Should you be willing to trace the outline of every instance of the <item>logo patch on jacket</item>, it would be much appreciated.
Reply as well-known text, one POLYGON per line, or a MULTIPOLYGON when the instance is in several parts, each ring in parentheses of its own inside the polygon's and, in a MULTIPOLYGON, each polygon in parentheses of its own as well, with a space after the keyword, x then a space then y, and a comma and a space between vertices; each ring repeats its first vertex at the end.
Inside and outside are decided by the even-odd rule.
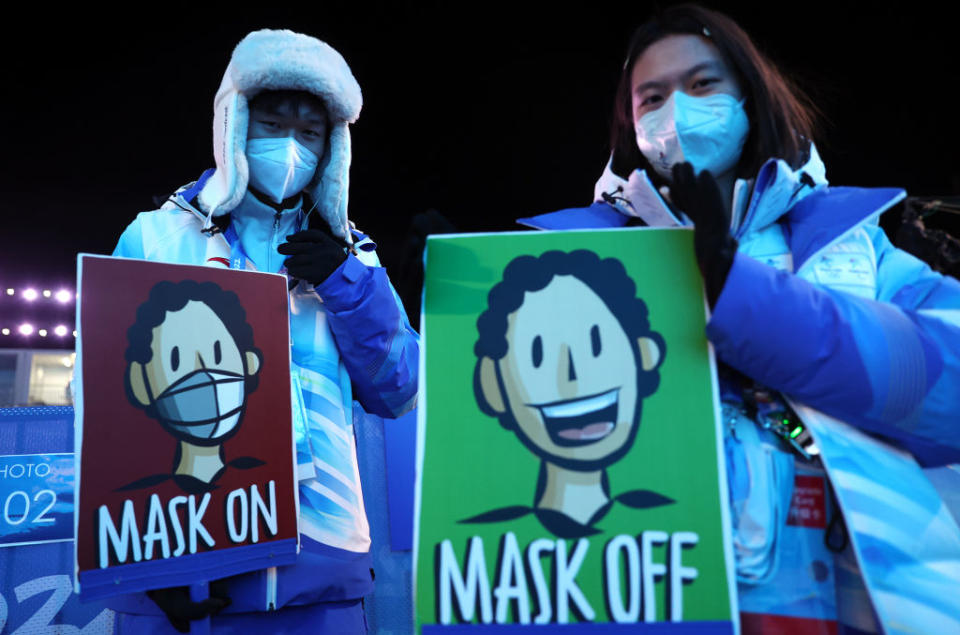
POLYGON ((858 296, 872 299, 876 298, 876 261, 872 244, 863 230, 857 230, 851 237, 832 246, 819 255, 812 264, 812 279, 817 283, 858 296))

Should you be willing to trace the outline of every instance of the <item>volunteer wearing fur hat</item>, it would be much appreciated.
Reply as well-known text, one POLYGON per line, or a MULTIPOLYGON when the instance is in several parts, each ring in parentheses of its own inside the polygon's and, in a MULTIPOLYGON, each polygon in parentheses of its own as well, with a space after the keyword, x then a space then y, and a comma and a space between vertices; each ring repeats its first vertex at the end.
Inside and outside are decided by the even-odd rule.
MULTIPOLYGON (((833 620, 856 599, 867 607, 857 618, 858 632, 876 632, 865 590, 857 586, 852 546, 843 550, 835 566, 822 534, 809 539, 788 524, 796 470, 822 480, 823 474, 793 437, 802 429, 790 403, 812 418, 816 409, 871 434, 923 466, 960 462, 960 285, 891 245, 876 220, 906 195, 898 188, 828 187, 825 166, 810 140, 815 132, 810 106, 731 18, 695 5, 675 5, 662 10, 635 31, 620 78, 611 133, 612 157, 595 188, 593 206, 558 211, 519 221, 540 229, 694 225, 694 248, 712 311, 706 332, 721 363, 721 390, 736 572, 742 611, 833 620), (838 602, 833 583, 846 577, 838 602)), ((938 511, 942 503, 915 463, 902 473, 870 472, 847 456, 830 467, 844 476, 861 504, 845 519, 874 551, 862 570, 874 573, 870 594, 878 613, 896 617, 902 629, 920 632, 955 632, 959 613, 949 592, 932 599, 928 590, 955 587, 958 573, 912 560, 921 530, 925 540, 937 532, 911 525, 900 501, 938 511)), ((958 559, 956 528, 942 532, 954 545, 936 556, 939 562, 958 559)), ((828 527, 843 528, 837 511, 828 527)), ((847 543, 829 534, 838 551, 847 543)))
POLYGON ((367 632, 361 598, 372 591, 369 529, 362 499, 353 430, 355 399, 367 412, 394 418, 415 406, 419 342, 375 254, 373 242, 347 221, 350 146, 349 125, 358 118, 362 101, 359 87, 341 54, 317 39, 288 31, 261 30, 250 34, 236 46, 214 101, 214 168, 175 193, 159 210, 139 214, 122 235, 114 255, 160 261, 287 273, 291 280, 290 303, 293 372, 304 398, 314 471, 299 480, 301 549, 297 564, 238 576, 211 585, 211 599, 200 605, 189 602, 184 589, 169 589, 118 600, 118 628, 138 633, 185 630, 191 620, 214 614, 213 627, 240 632, 367 632), (323 484, 334 480, 344 486, 335 498, 323 484), (324 434, 323 427, 335 428, 337 434, 324 434))

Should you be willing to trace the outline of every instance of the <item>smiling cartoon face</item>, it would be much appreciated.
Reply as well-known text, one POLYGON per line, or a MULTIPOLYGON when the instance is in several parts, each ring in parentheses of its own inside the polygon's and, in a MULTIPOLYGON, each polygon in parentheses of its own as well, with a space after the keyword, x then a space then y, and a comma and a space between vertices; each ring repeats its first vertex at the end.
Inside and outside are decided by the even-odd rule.
POLYGON ((491 403, 509 412, 516 424, 516 432, 530 449, 545 459, 576 469, 594 469, 615 461, 630 447, 639 422, 638 373, 658 363, 659 349, 652 340, 631 341, 623 327, 601 298, 581 280, 571 275, 557 275, 542 290, 525 292, 522 305, 507 317, 507 353, 502 359, 481 361, 481 381, 486 393, 503 386, 502 401, 496 393, 491 403), (491 383, 491 370, 499 373, 500 382, 491 383))

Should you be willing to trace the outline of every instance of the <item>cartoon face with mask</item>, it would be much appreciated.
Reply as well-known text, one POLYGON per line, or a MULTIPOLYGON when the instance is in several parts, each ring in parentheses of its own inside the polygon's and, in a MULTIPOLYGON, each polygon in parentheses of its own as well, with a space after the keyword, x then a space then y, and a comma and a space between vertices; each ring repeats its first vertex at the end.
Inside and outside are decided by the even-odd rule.
POLYGON ((142 408, 180 442, 179 462, 174 471, 209 482, 223 466, 221 444, 237 432, 241 423, 248 394, 256 388, 256 376, 262 365, 262 354, 253 345, 252 328, 246 323, 245 312, 236 294, 222 290, 216 283, 187 281, 176 283, 164 281, 154 286, 147 301, 138 308, 136 322, 128 331, 126 386, 128 398, 133 405, 142 408))
POLYGON ((669 180, 674 164, 690 162, 697 173, 708 169, 718 180, 732 176, 743 150, 750 128, 741 89, 735 74, 718 50, 708 39, 695 35, 672 35, 659 40, 649 46, 637 60, 631 74, 631 105, 638 148, 659 175, 669 180))

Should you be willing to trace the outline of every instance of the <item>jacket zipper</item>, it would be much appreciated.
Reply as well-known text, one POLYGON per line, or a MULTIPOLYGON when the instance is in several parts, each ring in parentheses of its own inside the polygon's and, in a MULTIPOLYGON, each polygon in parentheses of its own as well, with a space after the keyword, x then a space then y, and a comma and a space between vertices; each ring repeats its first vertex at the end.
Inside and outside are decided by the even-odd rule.
POLYGON ((267 266, 269 272, 273 272, 277 269, 272 265, 272 260, 278 244, 278 231, 280 223, 281 214, 281 210, 276 210, 273 223, 273 231, 271 239, 270 248, 268 251, 268 261, 267 266))
POLYGON ((266 610, 276 610, 277 592, 277 567, 270 567, 266 569, 266 610))

